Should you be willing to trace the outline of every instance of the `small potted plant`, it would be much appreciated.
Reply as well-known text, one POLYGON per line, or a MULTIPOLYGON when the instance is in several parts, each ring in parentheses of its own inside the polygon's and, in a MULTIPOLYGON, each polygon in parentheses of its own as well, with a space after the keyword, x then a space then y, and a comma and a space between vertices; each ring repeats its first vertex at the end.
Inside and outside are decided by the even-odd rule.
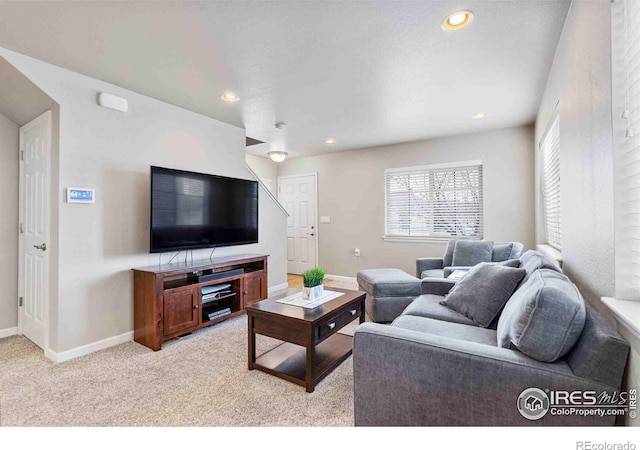
POLYGON ((316 267, 306 271, 302 273, 303 279, 303 298, 311 300, 323 296, 323 281, 325 274, 324 270, 320 267, 316 267))

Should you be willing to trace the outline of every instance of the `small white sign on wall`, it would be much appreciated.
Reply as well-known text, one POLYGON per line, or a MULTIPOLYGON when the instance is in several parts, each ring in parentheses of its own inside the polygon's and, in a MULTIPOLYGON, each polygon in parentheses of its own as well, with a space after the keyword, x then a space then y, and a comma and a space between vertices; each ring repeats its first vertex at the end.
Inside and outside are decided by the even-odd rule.
POLYGON ((95 203, 95 189, 78 188, 74 188, 68 187, 66 190, 67 203, 95 203))

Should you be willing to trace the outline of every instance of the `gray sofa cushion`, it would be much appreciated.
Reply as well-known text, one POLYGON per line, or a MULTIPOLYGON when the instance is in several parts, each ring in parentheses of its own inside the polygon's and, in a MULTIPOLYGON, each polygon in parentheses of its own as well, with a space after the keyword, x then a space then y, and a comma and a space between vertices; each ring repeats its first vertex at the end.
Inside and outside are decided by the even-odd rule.
POLYGON ((498 315, 515 290, 526 273, 524 269, 508 267, 502 264, 488 263, 481 263, 472 268, 456 285, 448 294, 442 304, 447 307, 466 316, 479 326, 488 328, 498 315))
POLYGON ((428 269, 430 270, 426 270, 421 273, 421 278, 444 278, 444 269, 428 269))
POLYGON ((494 243, 492 259, 493 262, 498 262, 510 259, 516 259, 520 258, 524 249, 524 244, 517 242, 501 242, 499 243, 494 243))
POLYGON ((421 285, 421 280, 408 274, 402 270, 396 269, 368 269, 357 272, 357 283, 368 293, 375 297, 391 297, 416 296, 420 295, 421 285))
POLYGON ((397 318, 392 324, 392 326, 409 330, 417 331, 454 339, 478 343, 495 347, 497 346, 496 330, 490 330, 471 325, 467 325, 422 317, 406 315, 404 315, 397 318))
POLYGON ((582 333, 585 322, 585 304, 580 292, 566 276, 551 269, 540 269, 531 275, 528 281, 520 287, 507 303, 498 322, 498 345, 507 348, 516 348, 532 358, 545 362, 553 362, 563 357, 574 345, 582 333))
POLYGON ((440 304, 444 296, 428 294, 420 296, 407 306, 401 315, 410 315, 430 318, 449 322, 460 323, 468 325, 476 325, 469 318, 440 304))
POLYGON ((533 250, 529 250, 520 256, 520 263, 519 267, 525 269, 527 273, 523 281, 526 282, 532 274, 539 269, 550 269, 562 273, 562 270, 557 262, 540 252, 533 250))
POLYGON ((504 261, 510 259, 511 254, 513 246, 513 241, 508 243, 495 243, 493 248, 492 257, 492 261, 497 262, 504 261))
POLYGON ((443 267, 447 267, 452 265, 454 249, 457 241, 457 239, 450 239, 447 246, 443 259, 443 267))
POLYGON ((492 258, 493 242, 491 241, 465 240, 458 240, 456 242, 451 266, 474 266, 477 264, 484 262, 490 262, 492 258))

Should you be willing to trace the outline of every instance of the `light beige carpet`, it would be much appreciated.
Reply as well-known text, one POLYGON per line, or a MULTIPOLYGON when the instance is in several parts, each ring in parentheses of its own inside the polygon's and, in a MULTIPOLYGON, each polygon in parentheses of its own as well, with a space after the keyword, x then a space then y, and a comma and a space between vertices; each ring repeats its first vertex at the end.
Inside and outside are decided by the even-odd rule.
MULTIPOLYGON (((56 365, 44 357, 42 351, 25 338, 16 336, 0 340, 0 425, 6 426, 353 426, 353 391, 352 358, 348 359, 318 384, 314 392, 309 394, 301 387, 261 372, 247 370, 247 342, 246 316, 241 316, 182 338, 166 342, 160 352, 154 352, 134 342, 124 344, 56 365)), ((258 336, 257 349, 259 354, 279 343, 275 340, 258 336)), ((354 322, 343 331, 350 334, 357 328, 354 322)))

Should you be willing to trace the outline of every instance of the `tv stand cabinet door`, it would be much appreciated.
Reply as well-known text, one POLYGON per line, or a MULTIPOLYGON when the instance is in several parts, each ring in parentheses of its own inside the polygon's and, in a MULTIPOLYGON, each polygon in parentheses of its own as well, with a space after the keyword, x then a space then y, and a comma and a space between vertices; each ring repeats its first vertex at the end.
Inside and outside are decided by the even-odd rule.
POLYGON ((244 276, 244 288, 243 292, 244 304, 244 308, 245 308, 259 301, 267 298, 267 279, 266 274, 260 272, 260 274, 244 276))
POLYGON ((163 336, 169 336, 182 331, 186 332, 197 327, 200 322, 200 299, 196 288, 186 288, 184 289, 177 289, 165 291, 163 308, 164 312, 163 324, 164 324, 163 336))

